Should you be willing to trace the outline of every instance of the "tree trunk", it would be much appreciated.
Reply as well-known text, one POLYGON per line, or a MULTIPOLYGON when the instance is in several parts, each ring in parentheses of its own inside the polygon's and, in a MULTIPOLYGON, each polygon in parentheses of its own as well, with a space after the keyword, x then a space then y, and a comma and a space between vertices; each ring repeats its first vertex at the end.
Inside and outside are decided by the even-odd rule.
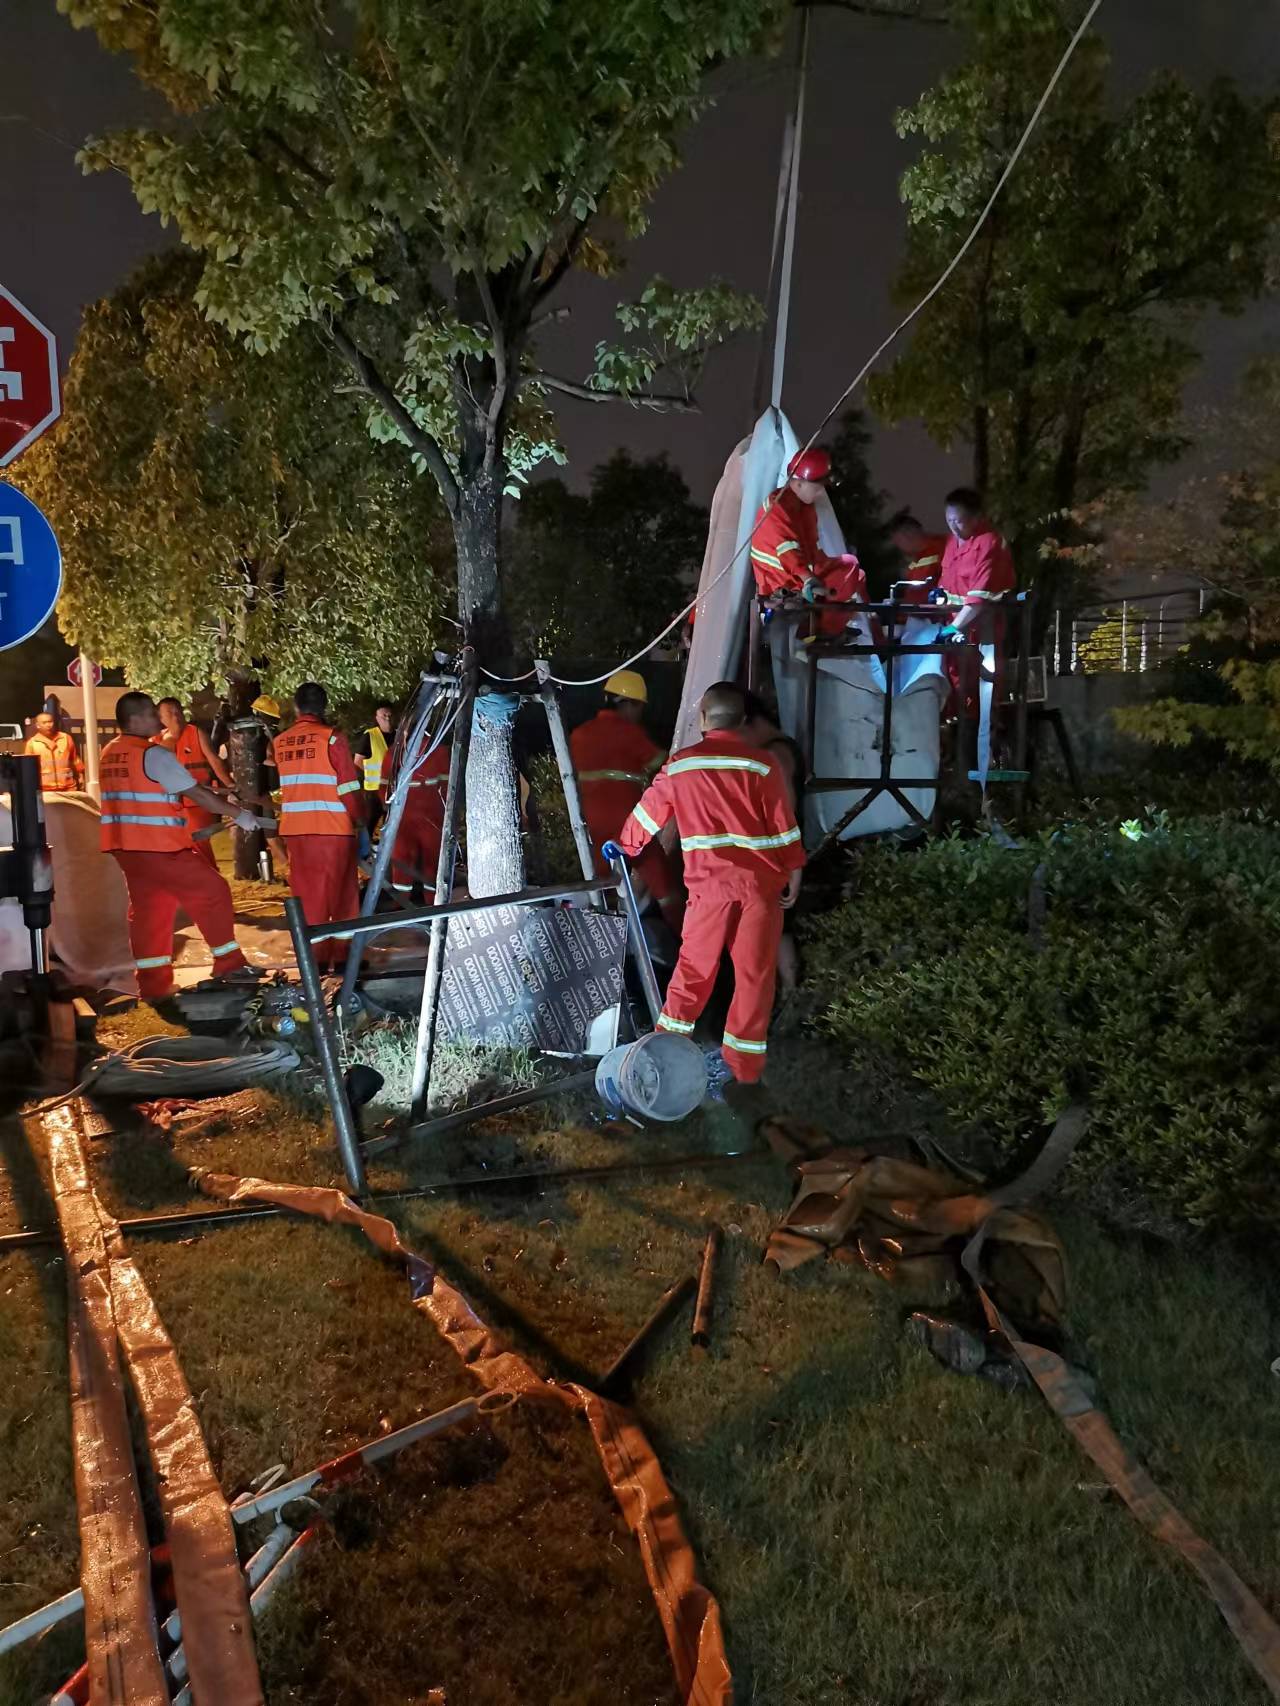
MULTIPOLYGON (((519 696, 498 686, 477 695, 466 778, 467 869, 469 891, 478 897, 513 892, 525 886, 518 789, 512 743, 519 696)), ((475 648, 480 665, 501 674, 512 674, 509 635, 501 607, 499 554, 502 484, 501 472, 479 468, 462 482, 454 525, 458 561, 459 607, 464 633, 475 648)))
MULTIPOLYGON (((265 729, 260 720, 252 715, 250 708, 261 688, 258 679, 242 671, 228 671, 227 679, 230 716, 227 740, 229 765, 236 793, 242 797, 257 796, 263 790, 265 751, 265 729)), ((259 856, 265 841, 261 831, 248 832, 232 827, 233 871, 236 878, 253 879, 259 875, 259 856)))

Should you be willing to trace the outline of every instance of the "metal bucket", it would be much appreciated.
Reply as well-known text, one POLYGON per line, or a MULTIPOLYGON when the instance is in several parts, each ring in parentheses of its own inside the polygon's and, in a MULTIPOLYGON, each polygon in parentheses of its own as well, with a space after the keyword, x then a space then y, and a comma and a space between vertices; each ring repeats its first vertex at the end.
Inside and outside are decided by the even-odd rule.
POLYGON ((680 1121, 700 1105, 706 1095, 707 1077, 703 1051, 688 1038, 659 1030, 608 1052, 598 1064, 595 1081, 597 1093, 612 1111, 661 1122, 680 1121))

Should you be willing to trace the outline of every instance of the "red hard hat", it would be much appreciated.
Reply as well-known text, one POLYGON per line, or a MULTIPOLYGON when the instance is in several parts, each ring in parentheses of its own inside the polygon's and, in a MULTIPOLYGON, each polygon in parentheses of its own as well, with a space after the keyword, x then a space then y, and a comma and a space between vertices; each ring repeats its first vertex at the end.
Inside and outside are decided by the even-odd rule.
POLYGON ((824 481, 830 476, 832 465, 830 453, 820 445, 799 452, 792 458, 788 466, 788 476, 818 483, 824 481))

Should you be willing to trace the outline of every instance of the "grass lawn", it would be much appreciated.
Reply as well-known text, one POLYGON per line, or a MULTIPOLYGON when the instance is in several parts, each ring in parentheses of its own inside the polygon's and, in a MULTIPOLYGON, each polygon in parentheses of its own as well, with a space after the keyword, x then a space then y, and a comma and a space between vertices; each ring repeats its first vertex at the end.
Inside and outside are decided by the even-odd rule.
MULTIPOLYGON (((720 1598, 740 1706, 1246 1706, 1267 1696, 1191 1575, 1141 1531, 1039 1399, 944 1373, 901 1333, 911 1299, 837 1262, 776 1279, 759 1264, 763 1238, 790 1196, 783 1168, 769 1161, 407 1202, 392 1217, 542 1369, 577 1374, 607 1365, 668 1283, 694 1266, 709 1220, 725 1227, 712 1352, 695 1360, 684 1323, 669 1330, 636 1387, 636 1403, 676 1492, 707 1583, 720 1598)), ((672 1701, 671 1673, 638 1558, 604 1487, 584 1428, 514 1410, 487 1429, 426 1443, 339 1498, 332 1534, 267 1613, 259 1646, 270 1702, 415 1702, 442 1686, 450 1706, 591 1706, 672 1701)), ((292 1222, 261 1222, 133 1245, 181 1356, 226 1488, 278 1460, 295 1472, 472 1390, 454 1358, 410 1307, 403 1278, 348 1232, 292 1222)), ((1280 1609, 1280 1478, 1275 1441, 1276 1287, 1264 1270, 1228 1252, 1164 1246, 1103 1230, 1080 1209, 1057 1214, 1072 1263, 1071 1333, 1116 1425, 1203 1536, 1217 1544, 1268 1606, 1280 1609)), ((2 1258, 0 1348, 8 1374, 0 1400, 0 1623, 74 1584, 76 1540, 68 1454, 61 1262, 42 1249, 2 1258)), ((190 1206, 189 1164, 286 1180, 338 1182, 329 1133, 298 1100, 261 1095, 257 1117, 241 1129, 169 1144, 125 1129, 89 1145, 103 1198, 120 1214, 190 1206)), ((568 1116, 544 1130, 536 1110, 524 1124, 455 1135, 386 1157, 370 1181, 375 1190, 522 1157, 583 1163, 734 1143, 725 1122, 697 1116, 685 1130, 618 1138, 568 1116)), ((855 1079, 812 1043, 791 1042, 774 1058, 778 1100, 849 1141, 938 1124, 882 1070, 855 1079)), ((76 1656, 71 1632, 0 1660, 0 1701, 29 1701, 64 1678, 76 1656)), ((7 1217, 32 1216, 37 1185, 25 1174, 7 1217)))

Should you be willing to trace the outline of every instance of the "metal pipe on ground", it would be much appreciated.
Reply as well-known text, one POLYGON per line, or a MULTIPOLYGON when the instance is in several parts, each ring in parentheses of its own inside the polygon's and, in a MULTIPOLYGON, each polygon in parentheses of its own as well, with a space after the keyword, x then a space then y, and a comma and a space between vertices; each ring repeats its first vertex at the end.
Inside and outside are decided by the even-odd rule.
POLYGON ((691 1335, 692 1346, 698 1350, 705 1350, 710 1345, 715 1271, 722 1235, 720 1227, 713 1224, 708 1232, 701 1261, 691 1335))
POLYGON ((688 1274, 670 1286, 640 1328, 601 1377, 597 1390, 603 1397, 615 1393, 630 1376, 636 1361, 650 1339, 674 1314, 695 1289, 697 1281, 693 1274, 688 1274))
POLYGON ((335 1127, 338 1147, 349 1187, 355 1197, 363 1197, 367 1188, 356 1123, 344 1087, 338 1053, 301 903, 296 896, 290 895, 285 902, 285 911, 298 963, 313 1036, 320 1060, 326 1092, 335 1127))
MULTIPOLYGON (((750 1160, 770 1160, 770 1151, 754 1146, 747 1150, 686 1153, 673 1158, 654 1158, 592 1166, 520 1169, 496 1174, 474 1174, 392 1192, 371 1194, 363 1199, 363 1205, 373 1210, 399 1202, 418 1200, 439 1194, 507 1186, 516 1189, 567 1180, 587 1181, 640 1172, 668 1172, 696 1168, 708 1168, 750 1160)), ((181 1232, 208 1226, 285 1216, 289 1211, 277 1205, 265 1203, 218 1209, 202 1209, 119 1221, 120 1232, 126 1236, 181 1232)), ((58 1243, 58 1233, 52 1230, 33 1230, 0 1236, 0 1255, 17 1249, 58 1243)))

